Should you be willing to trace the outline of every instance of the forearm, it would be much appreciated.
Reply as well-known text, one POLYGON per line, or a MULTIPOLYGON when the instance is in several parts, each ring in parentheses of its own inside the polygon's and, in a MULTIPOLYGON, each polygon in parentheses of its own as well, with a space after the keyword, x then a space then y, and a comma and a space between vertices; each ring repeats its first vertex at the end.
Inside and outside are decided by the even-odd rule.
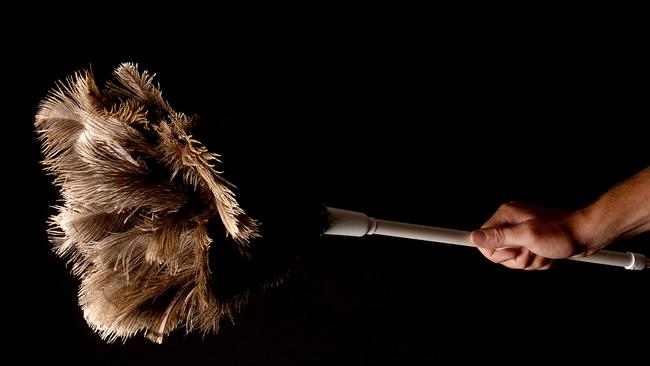
POLYGON ((575 214, 579 216, 576 233, 582 240, 586 246, 589 253, 601 249, 616 240, 633 236, 646 231, 650 231, 650 166, 639 173, 625 181, 615 186, 593 203, 575 214))

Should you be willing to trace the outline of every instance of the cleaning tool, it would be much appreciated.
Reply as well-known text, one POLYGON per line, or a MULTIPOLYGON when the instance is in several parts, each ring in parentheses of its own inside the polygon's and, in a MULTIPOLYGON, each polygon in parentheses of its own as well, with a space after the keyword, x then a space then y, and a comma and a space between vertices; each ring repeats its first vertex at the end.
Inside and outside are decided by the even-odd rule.
MULTIPOLYGON (((55 89, 42 101, 34 122, 42 144, 44 170, 53 176, 62 198, 50 223, 49 235, 56 254, 67 260, 74 275, 80 279, 79 302, 87 323, 107 342, 141 333, 158 343, 175 328, 183 326, 189 331, 216 332, 222 317, 231 317, 246 303, 251 291, 272 287, 282 282, 309 237, 317 239, 320 234, 359 236, 382 235, 470 246, 468 232, 372 219, 361 213, 326 207, 318 202, 283 197, 276 202, 257 200, 266 212, 261 221, 249 217, 235 199, 232 186, 216 168, 220 158, 191 135, 198 125, 195 118, 173 110, 147 72, 140 73, 136 65, 124 63, 115 70, 114 79, 100 90, 91 72, 77 73, 55 89)), ((643 255, 602 251, 579 260, 636 269, 647 268, 643 255)))

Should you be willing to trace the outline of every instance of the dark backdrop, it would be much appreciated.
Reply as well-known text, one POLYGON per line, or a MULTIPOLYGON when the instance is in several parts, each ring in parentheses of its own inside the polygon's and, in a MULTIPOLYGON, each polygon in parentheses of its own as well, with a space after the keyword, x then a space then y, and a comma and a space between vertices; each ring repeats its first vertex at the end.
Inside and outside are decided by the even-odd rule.
MULTIPOLYGON (((126 27, 129 19, 122 19, 114 32, 85 39, 77 26, 62 26, 66 20, 47 22, 46 37, 11 37, 5 71, 10 93, 5 144, 8 167, 3 174, 9 203, 5 261, 7 289, 3 299, 10 307, 5 333, 11 337, 17 355, 25 360, 41 357, 66 363, 103 364, 192 364, 203 360, 214 364, 452 364, 470 360, 512 362, 607 359, 642 360, 636 353, 648 345, 647 333, 633 333, 640 324, 647 328, 647 299, 649 275, 582 263, 559 262, 548 272, 511 271, 487 262, 476 250, 395 239, 371 238, 321 238, 310 243, 310 253, 285 285, 254 297, 232 324, 225 322, 219 335, 173 333, 159 346, 139 338, 107 345, 87 327, 76 301, 77 281, 70 276, 64 263, 50 252, 45 222, 58 195, 38 165, 40 154, 32 122, 39 101, 59 79, 91 64, 98 79, 105 79, 119 62, 133 61, 157 74, 165 95, 176 109, 196 115, 225 132, 211 141, 222 151, 225 171, 237 186, 270 185, 293 187, 277 193, 314 196, 334 206, 364 211, 377 217, 464 229, 477 228, 503 202, 514 200, 570 209, 586 204, 613 184, 648 165, 647 114, 648 59, 635 38, 594 31, 551 32, 552 26, 541 24, 538 31, 522 33, 514 29, 464 31, 461 25, 445 33, 430 27, 361 29, 334 35, 326 27, 312 36, 293 28, 284 33, 259 32, 241 38, 240 29, 218 30, 208 23, 183 25, 183 32, 163 21, 164 34, 154 37, 151 30, 126 27)), ((614 249, 648 252, 648 235, 614 245, 614 249)), ((99 25, 80 24, 95 36, 99 25)), ((244 188, 238 194, 246 201, 244 188)))

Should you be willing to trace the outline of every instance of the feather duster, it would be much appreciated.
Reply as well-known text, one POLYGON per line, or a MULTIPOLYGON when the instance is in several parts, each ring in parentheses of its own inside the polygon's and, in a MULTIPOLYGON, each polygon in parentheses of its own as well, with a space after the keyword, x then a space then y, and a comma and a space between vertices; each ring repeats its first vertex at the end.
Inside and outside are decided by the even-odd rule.
POLYGON ((247 293, 222 299, 212 292, 208 250, 213 240, 231 240, 240 256, 245 257, 251 239, 258 236, 258 223, 246 215, 235 199, 231 186, 214 167, 219 158, 190 135, 194 119, 173 110, 147 72, 140 73, 136 65, 124 63, 114 71, 114 80, 101 91, 90 72, 78 73, 64 81, 42 101, 35 119, 35 125, 42 143, 45 170, 53 176, 62 196, 62 202, 51 219, 50 238, 56 254, 70 262, 73 274, 80 279, 79 303, 90 326, 109 342, 143 332, 146 337, 158 343, 176 327, 185 326, 187 330, 216 331, 222 317, 231 315, 246 301, 247 293), (207 226, 219 223, 228 238, 211 236, 207 226))

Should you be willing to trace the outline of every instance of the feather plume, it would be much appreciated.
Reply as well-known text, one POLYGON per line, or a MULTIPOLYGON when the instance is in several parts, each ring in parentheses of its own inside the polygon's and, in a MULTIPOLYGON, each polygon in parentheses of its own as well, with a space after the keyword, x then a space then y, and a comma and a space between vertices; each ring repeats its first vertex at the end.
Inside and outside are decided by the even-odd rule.
POLYGON ((71 262, 73 274, 80 278, 79 301, 87 321, 105 340, 112 341, 142 332, 147 338, 160 343, 164 336, 179 326, 208 332, 217 330, 220 318, 230 315, 246 301, 247 293, 224 299, 217 298, 210 289, 211 283, 208 250, 213 239, 209 236, 208 224, 219 221, 242 255, 246 255, 250 240, 258 235, 258 223, 247 216, 237 203, 230 185, 214 168, 219 156, 209 151, 190 135, 193 119, 172 109, 153 82, 154 75, 138 71, 137 65, 126 63, 119 66, 114 73, 115 80, 100 91, 91 72, 78 73, 61 83, 42 101, 34 122, 42 143, 45 170, 52 175, 64 200, 51 220, 50 236, 56 254, 71 262))

